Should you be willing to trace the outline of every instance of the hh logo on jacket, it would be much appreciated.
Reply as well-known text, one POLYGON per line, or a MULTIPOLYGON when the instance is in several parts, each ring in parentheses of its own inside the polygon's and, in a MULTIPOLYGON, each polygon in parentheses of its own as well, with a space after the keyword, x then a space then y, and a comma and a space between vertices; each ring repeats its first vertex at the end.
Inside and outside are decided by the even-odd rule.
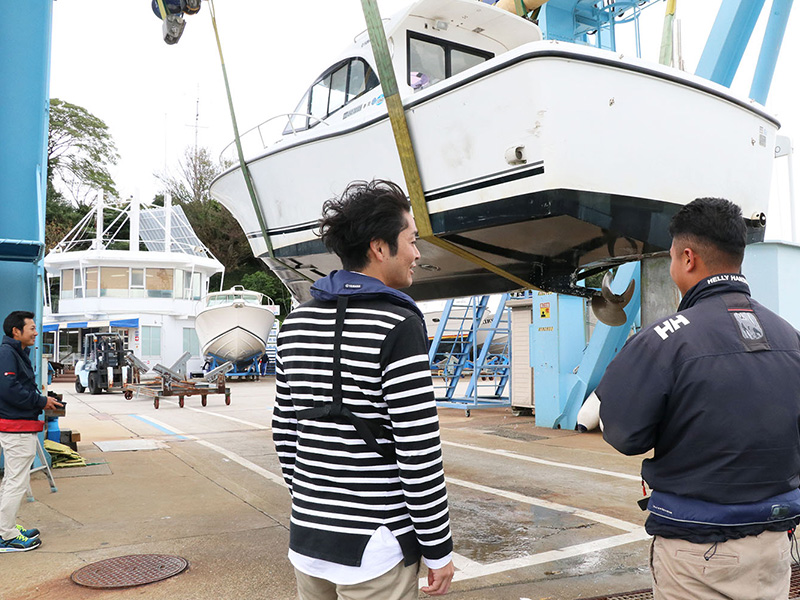
POLYGON ((670 334, 676 331, 681 327, 685 325, 689 325, 690 321, 681 314, 666 320, 659 326, 655 326, 654 329, 659 336, 664 340, 668 338, 670 334))

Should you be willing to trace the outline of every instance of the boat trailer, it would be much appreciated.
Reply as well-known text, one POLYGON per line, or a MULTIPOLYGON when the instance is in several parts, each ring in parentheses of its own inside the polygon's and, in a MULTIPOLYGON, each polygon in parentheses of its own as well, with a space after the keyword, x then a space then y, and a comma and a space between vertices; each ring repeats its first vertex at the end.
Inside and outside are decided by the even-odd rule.
POLYGON ((205 381, 196 381, 188 379, 174 367, 166 367, 162 365, 157 365, 153 368, 160 376, 149 382, 141 383, 125 384, 123 388, 123 394, 126 400, 142 395, 153 398, 153 403, 155 410, 159 408, 161 398, 178 396, 178 406, 184 408, 186 397, 199 395, 201 399, 201 405, 205 407, 207 403, 207 396, 214 394, 224 394, 226 406, 231 404, 230 389, 225 386, 225 374, 235 367, 232 362, 227 362, 204 375, 205 381))

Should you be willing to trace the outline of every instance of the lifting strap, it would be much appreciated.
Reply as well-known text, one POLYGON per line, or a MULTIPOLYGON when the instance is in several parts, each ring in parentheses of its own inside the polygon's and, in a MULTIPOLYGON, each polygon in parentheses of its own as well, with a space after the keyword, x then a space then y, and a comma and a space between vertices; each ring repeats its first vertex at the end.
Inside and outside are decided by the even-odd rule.
POLYGON ((386 37, 376 0, 362 0, 362 5, 367 25, 370 40, 386 105, 405 179, 416 225, 421 239, 445 250, 498 275, 526 289, 533 288, 532 284, 510 273, 504 269, 443 238, 436 237, 433 232, 427 205, 402 103, 399 93, 386 37))
POLYGON ((390 460, 394 460, 396 456, 393 444, 380 444, 376 441, 378 437, 393 439, 392 431, 386 426, 370 420, 360 418, 353 414, 351 410, 343 405, 342 392, 341 357, 342 334, 349 296, 338 295, 333 348, 333 362, 332 401, 309 409, 300 410, 296 414, 296 419, 346 421, 354 427, 369 449, 390 460))
MULTIPOLYGON (((214 1, 209 0, 209 10, 218 50, 229 108, 239 164, 257 221, 266 245, 269 258, 291 271, 302 279, 311 282, 310 278, 295 268, 275 256, 271 239, 269 235, 267 222, 263 214, 249 168, 245 160, 235 113, 217 25, 214 1)), ((158 0, 163 14, 163 0, 158 0)))

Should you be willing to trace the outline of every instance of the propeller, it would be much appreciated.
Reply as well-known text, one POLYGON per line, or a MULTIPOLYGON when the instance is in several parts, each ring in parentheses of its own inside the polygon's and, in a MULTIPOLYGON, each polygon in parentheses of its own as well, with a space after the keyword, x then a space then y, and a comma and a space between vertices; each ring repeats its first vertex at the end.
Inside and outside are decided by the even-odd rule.
POLYGON ((633 295, 635 288, 635 280, 632 280, 625 291, 621 294, 616 294, 611 291, 610 286, 613 278, 610 272, 606 272, 602 282, 600 294, 593 296, 591 303, 592 309, 598 320, 607 325, 612 326, 620 326, 625 324, 627 320, 627 316, 624 311, 625 306, 629 303, 633 295))

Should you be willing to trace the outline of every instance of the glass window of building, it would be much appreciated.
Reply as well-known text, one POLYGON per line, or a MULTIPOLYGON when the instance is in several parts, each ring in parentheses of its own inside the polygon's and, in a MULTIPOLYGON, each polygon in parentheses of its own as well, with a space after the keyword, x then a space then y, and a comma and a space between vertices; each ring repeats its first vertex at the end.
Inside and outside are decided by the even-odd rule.
POLYGON ((98 297, 98 267, 91 267, 86 269, 85 273, 86 277, 86 297, 98 297))
POLYGON ((160 357, 161 353, 161 328, 157 326, 141 326, 141 334, 142 343, 141 348, 142 356, 147 357, 160 357))
POLYGON ((202 296, 202 278, 200 273, 192 273, 191 288, 192 294, 191 298, 194 300, 200 300, 202 296))
POLYGON ((130 268, 130 297, 135 298, 140 298, 145 296, 144 281, 144 268, 130 268))
POLYGON ((200 356, 200 352, 199 341, 195 329, 186 327, 187 328, 183 328, 183 352, 189 352, 193 357, 200 356))
POLYGON ((147 297, 154 298, 171 298, 173 294, 173 270, 160 268, 146 268, 146 287, 147 297))
POLYGON ((64 269, 61 271, 60 294, 61 299, 72 299, 74 296, 73 288, 74 284, 74 271, 71 269, 64 269))
POLYGON ((73 289, 74 293, 74 298, 83 298, 84 296, 83 290, 82 273, 81 269, 74 269, 74 285, 73 289))
MULTIPOLYGON (((113 297, 124 298, 128 297, 129 271, 127 267, 101 267, 100 274, 100 295, 103 297, 113 297)), ((88 269, 87 271, 87 286, 88 284, 88 269)))
POLYGON ((187 297, 184 290, 184 278, 185 272, 177 268, 174 273, 174 284, 173 297, 177 299, 181 299, 187 297))

